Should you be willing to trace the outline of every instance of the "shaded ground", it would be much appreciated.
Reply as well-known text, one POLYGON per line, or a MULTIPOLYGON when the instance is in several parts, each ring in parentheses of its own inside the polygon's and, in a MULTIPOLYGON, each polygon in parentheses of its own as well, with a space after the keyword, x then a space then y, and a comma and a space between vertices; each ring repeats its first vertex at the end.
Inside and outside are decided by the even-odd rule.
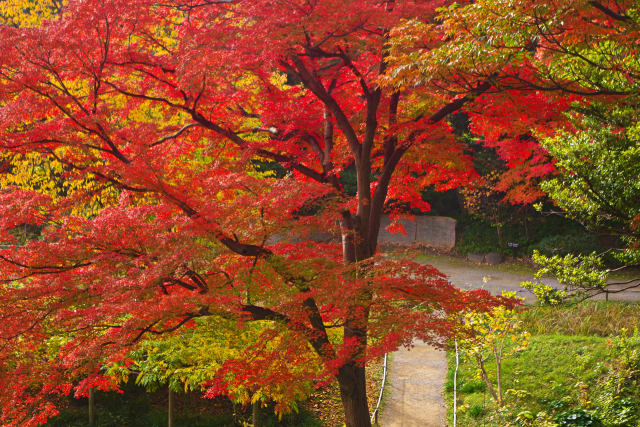
MULTIPOLYGON (((445 353, 437 350, 421 342, 417 342, 412 350, 401 349, 393 354, 388 385, 389 389, 378 424, 383 427, 436 427, 445 426, 446 409, 442 394, 446 371, 445 353)), ((484 288, 494 294, 499 294, 504 290, 515 291, 518 296, 524 297, 526 302, 534 302, 535 298, 530 292, 520 288, 520 282, 532 279, 534 270, 525 266, 504 264, 496 266, 474 264, 458 258, 432 255, 420 255, 417 260, 422 263, 433 265, 448 276, 451 282, 462 289, 471 289, 484 288)), ((640 300, 640 288, 610 295, 610 299, 631 301, 640 300)), ((543 282, 558 288, 562 286, 554 279, 544 279, 543 282)))

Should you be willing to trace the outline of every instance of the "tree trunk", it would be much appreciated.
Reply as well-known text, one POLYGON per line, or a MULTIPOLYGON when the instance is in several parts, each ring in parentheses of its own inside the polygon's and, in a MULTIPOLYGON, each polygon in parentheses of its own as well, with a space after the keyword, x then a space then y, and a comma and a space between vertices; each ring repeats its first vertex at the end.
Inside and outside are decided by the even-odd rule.
POLYGON ((501 401, 496 392, 489 378, 485 368, 484 363, 480 357, 476 357, 477 362, 481 372, 481 375, 490 393, 498 405, 498 406, 502 406, 501 401))
POLYGON ((88 404, 88 410, 89 426, 91 427, 95 427, 95 400, 94 389, 90 387, 89 391, 88 404))
POLYGON ((252 421, 253 427, 261 427, 260 407, 260 403, 258 402, 253 402, 252 405, 252 421))
POLYGON ((346 427, 370 427, 371 423, 367 399, 366 390, 365 367, 356 365, 352 362, 342 366, 339 370, 337 377, 339 383, 341 396, 345 417, 345 423, 346 427))
POLYGON ((501 358, 500 360, 496 354, 496 378, 497 392, 499 405, 501 405, 503 400, 502 388, 501 383, 501 358))
MULTIPOLYGON (((344 333, 344 338, 356 338, 357 346, 350 360, 340 367, 336 377, 340 387, 341 399, 344 411, 346 427, 367 427, 371 426, 366 390, 365 367, 358 364, 354 361, 365 357, 367 344, 367 328, 371 295, 362 289, 354 299, 345 320, 344 333)), ((371 257, 369 242, 363 235, 362 220, 357 216, 353 216, 347 212, 343 214, 342 225, 342 235, 343 257, 345 264, 353 264, 371 257)), ((365 271, 367 266, 360 266, 353 274, 352 280, 365 271)))
POLYGON ((174 425, 173 421, 174 415, 174 394, 171 388, 169 386, 168 389, 168 427, 173 427, 174 425))

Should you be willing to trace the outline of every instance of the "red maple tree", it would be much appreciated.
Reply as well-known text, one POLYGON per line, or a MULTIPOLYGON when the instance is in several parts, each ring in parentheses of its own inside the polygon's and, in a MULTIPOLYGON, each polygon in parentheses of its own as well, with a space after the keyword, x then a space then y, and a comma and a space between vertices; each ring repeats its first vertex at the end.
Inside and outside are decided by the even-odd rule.
MULTIPOLYGON (((270 320, 296 336, 289 345, 312 349, 339 383, 347 426, 370 426, 364 375, 367 360, 419 337, 434 342, 447 335, 447 313, 468 309, 480 310, 504 301, 481 291, 461 293, 432 267, 384 257, 377 252, 381 215, 385 209, 397 214, 408 208, 429 209, 419 194, 426 184, 450 189, 475 177, 470 162, 443 119, 490 86, 482 82, 450 99, 435 92, 417 99, 412 90, 383 89, 377 81, 386 68, 385 51, 391 28, 408 17, 430 20, 444 1, 167 0, 69 0, 57 17, 37 28, 0 27, 0 147, 15 155, 34 153, 63 164, 65 180, 85 183, 55 195, 15 186, 1 189, 0 227, 6 247, 0 251, 0 378, 3 422, 24 425, 36 424, 55 414, 55 395, 115 386, 99 372, 103 365, 122 361, 144 335, 170 333, 202 316, 221 315, 246 320, 270 320), (18 246, 13 230, 23 223, 41 228, 40 238, 18 246), (319 227, 341 237, 341 243, 314 243, 308 236, 319 227), (343 188, 341 174, 355 169, 357 188, 355 195, 343 188), (341 328, 340 342, 329 339, 328 328, 341 328), (294 233, 297 239, 273 239, 294 233), (100 206, 87 214, 86 206, 100 206)), ((235 370, 262 369, 244 360, 235 370)), ((290 381, 289 376, 271 376, 269 381, 290 381)))

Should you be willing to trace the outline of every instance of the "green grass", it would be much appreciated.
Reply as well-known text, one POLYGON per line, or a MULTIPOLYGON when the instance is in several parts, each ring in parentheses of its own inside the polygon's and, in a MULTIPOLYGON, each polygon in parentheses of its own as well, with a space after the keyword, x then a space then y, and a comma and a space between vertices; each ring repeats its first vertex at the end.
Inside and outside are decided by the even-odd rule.
MULTIPOLYGON (((482 426, 498 426, 515 425, 515 418, 519 412, 528 411, 535 415, 542 411, 552 415, 580 405, 581 391, 577 381, 588 382, 596 381, 600 373, 598 362, 606 356, 608 347, 605 338, 595 337, 551 335, 533 336, 528 348, 508 358, 503 361, 503 387, 507 404, 503 410, 496 408, 484 383, 476 378, 472 361, 462 358, 458 378, 458 425, 471 427, 482 426)), ((449 369, 445 386, 445 395, 449 405, 448 416, 451 424, 453 416, 452 403, 453 395, 453 372, 455 365, 455 356, 449 352, 449 369)), ((489 365, 490 372, 495 372, 495 368, 489 365)))
MULTIPOLYGON (((591 301, 569 307, 534 307, 520 313, 524 328, 532 334, 528 348, 504 359, 502 367, 505 406, 500 409, 496 406, 483 381, 477 378, 474 364, 462 356, 458 378, 458 426, 550 426, 559 424, 544 424, 540 421, 522 421, 527 417, 535 417, 540 413, 546 413, 545 419, 551 420, 558 415, 573 411, 592 411, 603 407, 606 397, 602 392, 602 385, 612 372, 625 372, 607 336, 620 335, 620 329, 626 328, 631 332, 640 325, 640 303, 617 302, 591 301)), ((455 353, 448 351, 448 369, 445 391, 450 426, 453 418, 453 377, 455 365, 455 353)), ((636 404, 630 423, 604 423, 608 426, 638 426, 638 374, 626 371, 631 379, 630 387, 634 394, 631 399, 636 404)), ((491 376, 496 370, 491 358, 486 364, 491 376)), ((564 425, 599 425, 589 424, 569 423, 564 425)), ((622 409, 613 411, 621 414, 622 409)))

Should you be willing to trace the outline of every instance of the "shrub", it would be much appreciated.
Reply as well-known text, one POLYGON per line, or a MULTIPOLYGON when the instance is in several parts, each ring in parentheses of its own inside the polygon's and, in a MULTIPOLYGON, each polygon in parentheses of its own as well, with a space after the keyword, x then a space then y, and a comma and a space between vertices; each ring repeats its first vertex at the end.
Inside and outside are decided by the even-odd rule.
POLYGON ((543 238, 537 243, 529 246, 529 252, 536 250, 545 255, 551 256, 556 255, 566 255, 570 253, 577 254, 588 254, 595 251, 599 252, 601 249, 595 237, 584 233, 573 233, 569 234, 561 234, 548 236, 543 238))
POLYGON ((461 223, 460 225, 462 229, 461 237, 455 246, 459 254, 477 253, 481 253, 496 252, 504 249, 499 247, 496 231, 488 224, 482 221, 476 221, 469 223, 461 223))
POLYGON ((603 426, 602 422, 593 415, 583 409, 576 409, 566 412, 562 413, 555 417, 554 420, 558 425, 559 427, 570 426, 585 426, 598 427, 603 426))
MULTIPOLYGON (((477 370, 476 380, 482 379, 491 395, 498 406, 502 406, 504 402, 502 388, 501 368, 503 359, 527 347, 530 334, 522 330, 520 321, 517 317, 516 310, 507 308, 499 305, 489 312, 474 312, 466 313, 461 316, 461 332, 457 338, 459 343, 460 352, 469 356, 475 363, 477 370), (487 363, 492 358, 496 365, 495 382, 495 389, 487 369, 487 363)), ((513 293, 503 293, 505 297, 513 298, 513 293)))
POLYGON ((637 330, 630 337, 625 330, 608 342, 611 347, 611 357, 607 364, 607 372, 604 377, 600 379, 590 393, 591 404, 595 412, 605 424, 615 426, 624 426, 637 425, 640 420, 640 403, 637 398, 640 393, 640 338, 637 330))

